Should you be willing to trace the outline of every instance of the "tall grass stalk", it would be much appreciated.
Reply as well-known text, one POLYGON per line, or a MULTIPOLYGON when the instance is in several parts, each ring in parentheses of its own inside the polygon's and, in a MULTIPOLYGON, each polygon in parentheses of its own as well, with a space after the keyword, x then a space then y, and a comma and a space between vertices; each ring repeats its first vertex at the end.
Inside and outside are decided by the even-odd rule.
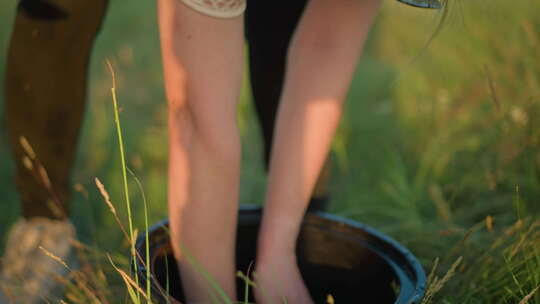
POLYGON ((145 253, 146 275, 146 293, 151 300, 151 279, 152 281, 151 274, 150 254, 149 247, 149 234, 148 213, 147 202, 146 198, 142 184, 139 179, 132 170, 128 168, 129 173, 130 173, 136 182, 138 186, 142 196, 143 200, 144 211, 145 229, 145 253))
MULTIPOLYGON (((118 146, 119 144, 121 163, 123 180, 124 192, 126 204, 126 208, 128 215, 129 230, 130 236, 129 240, 131 247, 131 254, 134 268, 136 271, 135 235, 134 237, 133 228, 131 206, 127 177, 127 173, 123 141, 122 132, 119 115, 118 105, 116 93, 116 78, 114 70, 110 61, 107 60, 107 64, 110 73, 112 77, 112 83, 111 92, 113 101, 114 111, 115 123, 118 139, 118 146)), ((137 271, 134 272, 135 277, 135 281, 138 287, 139 281, 137 271)), ((140 303, 140 295, 141 294, 137 293, 137 298, 140 303)))

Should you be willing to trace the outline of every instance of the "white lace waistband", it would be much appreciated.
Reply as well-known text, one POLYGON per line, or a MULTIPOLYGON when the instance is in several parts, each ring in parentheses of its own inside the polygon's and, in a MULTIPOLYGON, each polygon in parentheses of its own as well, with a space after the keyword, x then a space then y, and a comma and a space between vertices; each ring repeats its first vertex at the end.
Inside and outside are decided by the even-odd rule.
MULTIPOLYGON (((186 5, 192 8, 197 11, 209 16, 221 18, 230 18, 238 16, 244 13, 246 6, 246 0, 182 0, 186 5)), ((258 0, 261 1, 269 1, 267 0, 258 0)))

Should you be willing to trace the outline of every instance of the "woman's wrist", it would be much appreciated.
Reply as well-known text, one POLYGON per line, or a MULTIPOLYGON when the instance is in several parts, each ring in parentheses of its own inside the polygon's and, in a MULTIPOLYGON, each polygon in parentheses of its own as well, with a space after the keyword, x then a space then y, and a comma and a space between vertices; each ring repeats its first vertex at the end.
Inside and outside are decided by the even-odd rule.
POLYGON ((270 226, 262 226, 259 233, 257 251, 257 259, 264 261, 268 259, 271 259, 277 255, 282 256, 296 256, 296 243, 298 235, 298 227, 290 222, 287 223, 275 222, 270 226))

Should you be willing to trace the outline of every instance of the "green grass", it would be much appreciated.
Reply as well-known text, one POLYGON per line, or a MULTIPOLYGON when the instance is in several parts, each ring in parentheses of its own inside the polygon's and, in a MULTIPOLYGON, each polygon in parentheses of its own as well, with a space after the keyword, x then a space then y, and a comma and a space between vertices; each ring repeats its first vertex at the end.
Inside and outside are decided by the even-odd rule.
MULTIPOLYGON (((433 303, 518 303, 540 285, 540 229, 538 225, 540 188, 540 67, 537 62, 540 45, 540 2, 533 0, 457 0, 451 2, 443 28, 425 49, 426 44, 437 26, 441 13, 411 8, 389 0, 385 4, 354 79, 343 120, 334 143, 331 212, 367 223, 389 234, 407 246, 429 270, 437 256, 441 259, 435 275, 442 277, 460 255, 464 257, 453 276, 433 298, 433 303)), ((102 302, 115 303, 116 295, 126 293, 126 286, 110 264, 104 253, 109 251, 118 268, 129 269, 129 244, 94 185, 94 178, 99 177, 106 186, 122 220, 127 220, 127 210, 121 207, 124 188, 110 93, 110 76, 104 61, 110 59, 117 73, 117 91, 124 138, 126 164, 139 179, 150 204, 145 212, 143 196, 133 191, 131 197, 133 228, 144 229, 146 222, 153 223, 166 216, 166 104, 164 99, 154 1, 127 3, 112 0, 105 24, 96 42, 90 72, 89 101, 72 184, 80 184, 74 198, 72 217, 82 241, 93 249, 80 249, 87 261, 80 274, 102 302)), ((240 203, 261 203, 265 184, 259 134, 246 84, 238 112, 243 144, 240 203)), ((18 207, 5 131, 0 130, 0 177, 2 205, 0 231, 4 231, 17 217, 18 207)), ((0 5, 0 58, 5 56, 16 0, 5 0, 0 5)), ((81 303, 92 297, 78 286, 68 289, 68 303, 81 303)), ((540 303, 540 291, 530 296, 529 303, 540 303)), ((129 189, 138 188, 137 180, 129 178, 129 189)), ((0 60, 0 81, 3 76, 4 62, 0 60)), ((3 109, 0 109, 0 123, 4 123, 3 109)))

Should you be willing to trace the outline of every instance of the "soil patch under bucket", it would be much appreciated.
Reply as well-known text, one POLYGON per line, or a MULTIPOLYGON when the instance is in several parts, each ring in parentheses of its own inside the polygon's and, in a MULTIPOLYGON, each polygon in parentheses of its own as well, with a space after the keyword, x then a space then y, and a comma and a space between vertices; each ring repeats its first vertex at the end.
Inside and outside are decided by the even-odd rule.
MULTIPOLYGON (((306 215, 303 223, 298 245, 298 258, 302 274, 315 303, 326 303, 327 295, 331 294, 337 304, 361 303, 394 304, 419 303, 423 297, 426 279, 424 271, 418 261, 406 248, 387 236, 366 225, 322 212, 314 212, 306 215)), ((168 232, 168 221, 166 220, 151 227, 149 231, 151 273, 153 277, 152 284, 152 294, 158 299, 158 303, 182 303, 184 298, 175 260, 172 255, 168 232), (170 295, 166 296, 166 284, 168 278, 170 295)), ((237 269, 245 273, 255 257, 255 246, 262 210, 257 207, 241 206, 239 213, 237 244, 237 269)), ((145 260, 145 234, 140 234, 136 246, 141 257, 145 260)), ((145 289, 146 268, 144 264, 139 262, 137 266, 141 287, 145 289)), ((245 283, 239 279, 238 284, 239 301, 243 301, 245 283)))

